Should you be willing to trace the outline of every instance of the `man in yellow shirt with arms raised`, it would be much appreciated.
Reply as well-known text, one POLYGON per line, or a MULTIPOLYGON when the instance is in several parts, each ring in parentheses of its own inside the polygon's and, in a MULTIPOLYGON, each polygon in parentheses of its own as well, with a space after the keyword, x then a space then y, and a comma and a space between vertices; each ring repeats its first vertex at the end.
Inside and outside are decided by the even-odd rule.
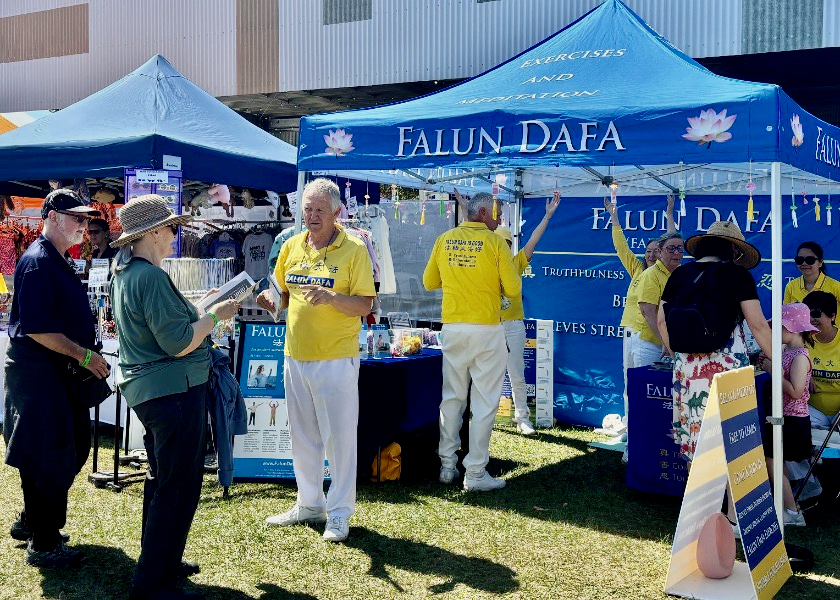
POLYGON ((489 442, 498 405, 507 359, 505 336, 501 321, 500 295, 513 298, 521 294, 521 279, 513 263, 513 257, 505 241, 493 233, 500 223, 497 200, 487 193, 478 193, 467 202, 467 221, 438 237, 424 273, 423 282, 427 290, 443 288, 441 341, 443 352, 443 386, 440 410, 440 439, 438 453, 441 459, 440 482, 450 484, 457 475, 457 450, 460 446, 459 434, 466 405, 469 386, 472 379, 471 409, 472 415, 469 431, 469 452, 462 462, 465 469, 464 490, 488 491, 503 488, 505 480, 491 477, 485 469, 489 459, 489 442))

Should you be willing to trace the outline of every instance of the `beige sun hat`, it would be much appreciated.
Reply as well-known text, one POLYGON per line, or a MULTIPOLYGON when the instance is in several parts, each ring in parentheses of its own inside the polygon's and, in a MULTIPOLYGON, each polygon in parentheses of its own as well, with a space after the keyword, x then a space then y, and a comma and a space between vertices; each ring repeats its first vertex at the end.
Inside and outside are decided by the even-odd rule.
POLYGON ((137 240, 147 233, 163 227, 183 224, 192 220, 192 215, 177 215, 169 208, 165 199, 157 194, 141 195, 129 201, 119 212, 119 217, 123 230, 122 235, 116 240, 111 242, 110 246, 116 248, 137 240))
POLYGON ((729 241, 738 247, 742 251, 742 256, 733 262, 748 269, 755 267, 761 261, 761 255, 757 248, 745 241, 744 236, 736 223, 728 221, 716 221, 709 228, 705 234, 698 234, 687 239, 684 244, 686 252, 694 256, 697 245, 702 238, 707 237, 717 237, 729 241))

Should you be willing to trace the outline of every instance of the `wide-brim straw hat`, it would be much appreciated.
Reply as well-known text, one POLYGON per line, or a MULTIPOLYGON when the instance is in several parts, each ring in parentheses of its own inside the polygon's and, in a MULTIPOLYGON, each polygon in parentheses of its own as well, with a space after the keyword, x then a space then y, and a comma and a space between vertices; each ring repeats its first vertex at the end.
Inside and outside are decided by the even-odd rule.
POLYGON ((761 257, 759 250, 752 245, 746 242, 743 234, 736 223, 728 221, 716 221, 709 228, 705 234, 698 234, 687 239, 684 244, 685 250, 693 256, 700 240, 705 237, 717 237, 730 242, 737 246, 742 252, 742 256, 733 262, 746 268, 751 269, 760 263, 761 257))
POLYGON ((111 247, 116 248, 132 242, 150 232, 163 227, 183 224, 192 220, 192 215, 178 215, 168 207, 166 200, 161 196, 154 194, 140 196, 129 201, 119 212, 119 219, 123 229, 122 236, 110 243, 111 247))

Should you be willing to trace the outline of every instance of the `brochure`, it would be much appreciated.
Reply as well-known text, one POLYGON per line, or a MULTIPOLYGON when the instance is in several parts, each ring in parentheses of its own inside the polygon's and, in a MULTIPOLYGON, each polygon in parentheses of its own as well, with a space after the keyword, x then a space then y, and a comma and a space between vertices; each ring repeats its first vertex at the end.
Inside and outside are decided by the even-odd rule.
POLYGON ((200 313, 204 314, 209 308, 218 303, 230 299, 240 302, 252 294, 256 288, 258 284, 244 271, 235 277, 222 286, 219 291, 204 298, 196 306, 200 313))

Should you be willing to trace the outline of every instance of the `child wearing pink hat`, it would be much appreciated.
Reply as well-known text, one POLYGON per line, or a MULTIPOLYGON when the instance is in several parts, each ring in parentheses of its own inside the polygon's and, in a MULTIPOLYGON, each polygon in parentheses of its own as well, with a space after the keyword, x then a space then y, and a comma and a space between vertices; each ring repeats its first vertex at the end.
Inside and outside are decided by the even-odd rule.
MULTIPOLYGON (((810 396, 811 364, 808 346, 813 347, 813 338, 812 333, 819 330, 811 324, 809 307, 802 303, 790 303, 782 306, 782 340, 784 347, 782 358, 783 376, 783 409, 784 423, 782 428, 783 444, 783 460, 788 461, 801 461, 809 458, 811 454, 811 429, 808 406, 810 396)), ((805 526, 804 517, 795 501, 790 484, 788 470, 785 465, 783 485, 783 500, 785 508, 783 519, 784 525, 805 526)), ((772 440, 772 427, 768 423, 764 428, 764 447, 768 470, 772 476, 773 469, 772 440)), ((762 362, 762 369, 771 372, 771 363, 765 358, 762 362)))

